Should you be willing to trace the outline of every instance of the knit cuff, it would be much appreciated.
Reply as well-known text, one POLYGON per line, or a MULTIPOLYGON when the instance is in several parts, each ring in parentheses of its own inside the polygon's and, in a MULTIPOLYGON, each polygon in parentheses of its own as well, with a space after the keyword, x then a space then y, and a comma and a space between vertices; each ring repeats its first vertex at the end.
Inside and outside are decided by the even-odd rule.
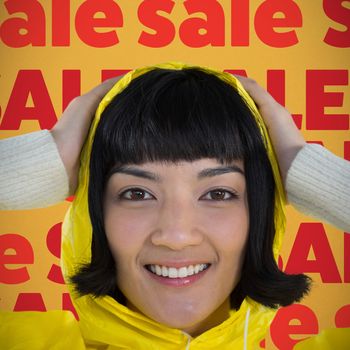
POLYGON ((3 140, 0 143, 0 210, 11 209, 26 209, 50 206, 65 199, 68 195, 69 191, 69 186, 68 177, 63 163, 60 157, 57 147, 51 134, 47 129, 3 140))
POLYGON ((286 188, 289 202, 302 212, 327 222, 345 231, 350 232, 350 162, 336 156, 325 148, 317 144, 306 144, 299 152, 293 162, 288 172, 286 182, 286 188))

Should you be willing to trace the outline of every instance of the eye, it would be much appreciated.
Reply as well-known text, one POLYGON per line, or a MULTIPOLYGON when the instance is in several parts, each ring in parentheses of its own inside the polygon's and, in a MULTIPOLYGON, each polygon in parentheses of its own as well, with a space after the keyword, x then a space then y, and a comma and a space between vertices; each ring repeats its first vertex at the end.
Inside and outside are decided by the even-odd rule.
POLYGON ((121 199, 134 201, 138 201, 155 199, 155 197, 148 192, 140 188, 133 188, 123 191, 120 195, 119 193, 119 198, 121 199))
POLYGON ((235 192, 226 190, 226 189, 219 188, 210 191, 199 198, 202 200, 208 200, 219 201, 232 200, 236 198, 238 198, 238 196, 235 192))

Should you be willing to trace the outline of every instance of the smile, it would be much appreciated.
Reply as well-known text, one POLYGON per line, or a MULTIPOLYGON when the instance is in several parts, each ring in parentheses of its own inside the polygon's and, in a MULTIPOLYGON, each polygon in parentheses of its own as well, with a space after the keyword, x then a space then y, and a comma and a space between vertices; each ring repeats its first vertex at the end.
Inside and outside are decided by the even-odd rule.
POLYGON ((211 265, 209 264, 199 264, 186 266, 179 268, 165 266, 161 265, 156 265, 152 264, 150 265, 146 265, 147 270, 158 276, 159 276, 176 279, 174 278, 184 278, 189 276, 196 275, 205 270, 211 265))

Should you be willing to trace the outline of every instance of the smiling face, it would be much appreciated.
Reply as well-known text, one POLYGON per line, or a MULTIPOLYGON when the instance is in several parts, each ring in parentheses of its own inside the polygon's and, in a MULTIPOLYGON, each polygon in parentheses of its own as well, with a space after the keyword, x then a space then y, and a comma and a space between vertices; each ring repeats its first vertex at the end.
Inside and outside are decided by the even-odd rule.
POLYGON ((163 324, 184 330, 193 335, 200 333, 221 322, 228 317, 230 294, 239 281, 248 234, 249 218, 243 163, 239 161, 224 165, 213 159, 206 158, 191 162, 152 162, 115 168, 107 183, 104 198, 104 224, 109 246, 116 264, 118 286, 128 301, 128 306, 163 324))
POLYGON ((283 198, 276 188, 272 169, 266 148, 268 142, 262 135, 254 114, 255 107, 245 102, 239 88, 214 75, 195 68, 180 70, 155 69, 133 79, 128 86, 114 97, 103 112, 95 133, 90 155, 88 197, 88 207, 92 231, 91 260, 86 263, 85 254, 79 262, 81 269, 70 279, 79 295, 109 296, 161 323, 184 330, 195 336, 227 319, 229 308, 238 309, 246 297, 268 307, 284 306, 299 300, 308 288, 308 280, 302 275, 287 275, 278 269, 274 256, 275 221, 278 225, 278 244, 282 234, 284 213, 280 206, 283 198))

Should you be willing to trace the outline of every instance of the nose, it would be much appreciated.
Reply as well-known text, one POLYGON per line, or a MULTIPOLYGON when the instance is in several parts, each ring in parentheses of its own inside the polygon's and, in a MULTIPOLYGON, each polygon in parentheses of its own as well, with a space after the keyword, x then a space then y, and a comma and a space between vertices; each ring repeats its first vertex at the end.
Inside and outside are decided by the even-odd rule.
POLYGON ((186 204, 183 202, 172 201, 163 205, 159 213, 156 227, 152 234, 151 240, 154 245, 159 246, 164 246, 172 250, 181 250, 187 247, 200 245, 204 238, 203 233, 200 228, 199 216, 192 204, 186 204))

